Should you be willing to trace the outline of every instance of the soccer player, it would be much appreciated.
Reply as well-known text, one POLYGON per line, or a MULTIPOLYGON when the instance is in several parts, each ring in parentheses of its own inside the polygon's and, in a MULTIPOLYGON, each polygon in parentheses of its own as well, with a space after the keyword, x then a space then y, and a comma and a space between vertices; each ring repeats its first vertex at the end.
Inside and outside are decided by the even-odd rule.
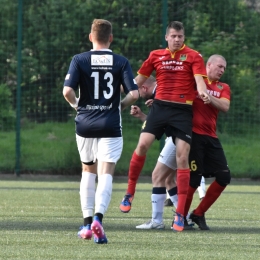
POLYGON ((206 64, 207 75, 204 79, 209 93, 211 97, 211 101, 209 105, 205 106, 200 98, 195 98, 193 105, 193 117, 192 140, 191 149, 189 157, 191 171, 190 176, 190 183, 188 191, 184 214, 187 214, 193 199, 193 195, 200 183, 202 176, 206 177, 215 177, 215 179, 208 188, 205 196, 198 206, 190 215, 190 219, 198 225, 201 230, 210 230, 206 223, 205 216, 206 212, 218 198, 229 183, 231 179, 230 171, 227 162, 222 146, 217 136, 216 131, 217 118, 219 111, 226 112, 229 110, 230 104, 230 86, 219 81, 225 71, 227 64, 225 59, 222 55, 214 55, 210 56, 206 64))
MULTIPOLYGON (((176 176, 176 149, 174 144, 168 136, 165 141, 165 145, 160 154, 156 165, 153 171, 158 171, 160 174, 165 175, 165 186, 170 199, 172 204, 177 209, 178 196, 177 198, 177 189, 175 180, 176 176)), ((154 77, 150 76, 143 84, 139 89, 139 96, 146 100, 145 104, 149 107, 151 106, 156 92, 156 81, 154 77)), ((140 119, 143 122, 145 122, 147 115, 143 113, 139 107, 135 105, 131 106, 130 114, 135 117, 140 119)), ((136 186, 138 180, 133 175, 133 179, 129 174, 128 185, 128 191, 135 190, 136 186)), ((156 224, 161 222, 157 220, 157 222, 149 222, 150 228, 158 228, 159 225, 156 224)), ((122 205, 121 204, 120 208, 122 212, 127 213, 129 207, 122 205)), ((153 212, 157 211, 154 203, 153 205, 154 209, 153 212)))
MULTIPOLYGON (((165 185, 169 199, 171 202, 171 206, 177 207, 178 200, 176 182, 175 183, 176 173, 176 148, 170 137, 166 137, 165 144, 160 154, 152 176, 165 175, 165 185)), ((158 199, 158 195, 153 194, 151 195, 152 207, 152 219, 145 223, 141 225, 136 226, 137 229, 164 229, 165 227, 163 220, 163 205, 164 207, 163 201, 164 195, 162 198, 158 199)), ((156 91, 156 81, 154 77, 150 76, 139 89, 139 94, 141 98, 148 100, 144 103, 149 107, 151 105, 156 91)), ((146 119, 147 115, 143 113, 139 107, 135 105, 131 106, 130 114, 144 122, 146 119)), ((128 184, 128 188, 135 187, 137 183, 137 179, 136 181, 129 176, 128 184)), ((186 229, 190 229, 191 227, 186 221, 185 226, 186 229)), ((152 185, 158 186, 155 179, 152 185)), ((127 208, 120 207, 124 210, 127 210, 127 208)))
POLYGON ((92 42, 93 50, 75 55, 72 60, 64 82, 63 95, 72 107, 76 109, 77 113, 75 120, 76 126, 76 140, 79 153, 82 164, 82 176, 80 184, 80 198, 84 224, 78 233, 79 238, 90 239, 94 233, 94 243, 103 244, 108 242, 102 225, 103 216, 107 209, 111 200, 112 188, 112 183, 115 166, 121 155, 123 143, 121 121, 121 110, 134 103, 139 98, 138 87, 134 79, 131 67, 128 60, 124 57, 113 53, 109 48, 113 38, 112 29, 112 25, 109 21, 101 19, 94 19, 88 39, 92 42), (126 94, 125 98, 121 102, 121 84, 126 94), (76 98, 75 91, 79 88, 80 92, 80 98, 76 98), (96 176, 98 174, 98 180, 97 189, 95 184, 96 176), (93 218, 94 209, 95 207, 95 213, 93 218))
MULTIPOLYGON (((190 173, 188 157, 190 148, 192 129, 192 104, 195 97, 195 88, 197 85, 198 95, 204 103, 211 102, 202 76, 205 75, 205 66, 202 56, 196 51, 188 47, 184 43, 184 28, 182 22, 174 21, 167 26, 165 38, 168 44, 167 48, 152 51, 147 60, 145 60, 138 72, 136 79, 139 88, 151 74, 155 69, 157 84, 155 98, 140 136, 139 141, 130 161, 129 174, 138 178, 145 162, 146 154, 156 137, 159 140, 168 126, 172 127, 172 131, 169 134, 176 146, 177 177, 178 197, 178 204, 173 225, 173 231, 183 231, 184 227, 184 210, 189 184, 190 173)), ((153 179, 157 179, 162 185, 153 188, 153 194, 162 195, 166 195, 165 185, 165 181, 161 181, 161 176, 153 176, 153 179)), ((126 193, 121 204, 126 205, 130 205, 135 195, 126 193)))

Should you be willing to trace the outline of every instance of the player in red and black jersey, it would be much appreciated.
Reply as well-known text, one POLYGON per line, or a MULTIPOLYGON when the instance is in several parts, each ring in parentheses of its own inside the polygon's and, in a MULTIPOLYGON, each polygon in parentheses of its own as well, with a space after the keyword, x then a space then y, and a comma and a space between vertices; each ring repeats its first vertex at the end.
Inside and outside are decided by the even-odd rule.
POLYGON ((215 177, 215 180, 209 187, 204 198, 196 209, 191 213, 190 218, 198 225, 201 230, 208 230, 209 228, 206 223, 204 214, 217 199, 229 183, 230 183, 231 177, 226 158, 221 144, 217 136, 216 129, 217 119, 219 111, 226 112, 229 110, 230 104, 230 86, 219 81, 226 68, 226 61, 224 57, 220 55, 212 55, 208 60, 206 65, 207 75, 204 79, 207 86, 207 90, 210 96, 210 104, 205 106, 203 101, 198 96, 193 103, 193 117, 192 140, 190 153, 189 157, 191 173, 190 176, 190 183, 184 213, 186 216, 192 202, 193 195, 200 183, 202 176, 206 177, 215 177))
MULTIPOLYGON (((204 62, 200 53, 188 47, 184 44, 184 28, 182 22, 174 21, 167 26, 165 39, 168 43, 168 47, 164 49, 152 51, 139 70, 136 79, 139 88, 154 71, 156 72, 157 86, 155 98, 142 132, 140 136, 139 141, 130 161, 129 174, 134 175, 138 178, 143 167, 147 152, 156 137, 158 140, 163 134, 166 128, 170 126, 173 130, 169 133, 176 145, 177 176, 178 196, 178 205, 173 226, 173 230, 181 232, 184 228, 184 208, 186 200, 189 183, 190 173, 188 158, 190 147, 192 131, 192 104, 195 97, 195 88, 197 85, 198 94, 205 103, 209 103, 210 99, 207 93, 206 86, 202 76, 205 75, 205 69, 204 62)), ((128 191, 120 205, 121 211, 125 212, 129 212, 134 195, 134 190, 128 191), (127 211, 123 211, 121 208, 125 208, 129 206, 127 211)), ((153 187, 153 194, 166 194, 165 187, 153 187)), ((152 176, 160 179, 162 176, 152 176)))

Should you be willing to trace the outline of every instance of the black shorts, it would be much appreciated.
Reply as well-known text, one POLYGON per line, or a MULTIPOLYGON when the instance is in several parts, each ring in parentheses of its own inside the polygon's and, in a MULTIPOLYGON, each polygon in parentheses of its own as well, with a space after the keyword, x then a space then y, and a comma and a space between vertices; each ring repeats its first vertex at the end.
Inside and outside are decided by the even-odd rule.
POLYGON ((189 160, 190 164, 191 174, 195 174, 202 175, 206 178, 215 177, 215 172, 224 171, 229 170, 224 152, 221 144, 218 138, 214 138, 210 136, 197 134, 193 132, 192 135, 192 139, 191 148, 189 156, 189 160))
POLYGON ((142 128, 142 132, 147 132, 155 135, 156 139, 160 139, 167 129, 166 136, 172 136, 174 141, 176 136, 177 137, 185 141, 190 144, 191 143, 192 129, 192 118, 193 114, 191 105, 175 103, 163 101, 155 99, 147 117, 147 119, 144 123, 142 128))

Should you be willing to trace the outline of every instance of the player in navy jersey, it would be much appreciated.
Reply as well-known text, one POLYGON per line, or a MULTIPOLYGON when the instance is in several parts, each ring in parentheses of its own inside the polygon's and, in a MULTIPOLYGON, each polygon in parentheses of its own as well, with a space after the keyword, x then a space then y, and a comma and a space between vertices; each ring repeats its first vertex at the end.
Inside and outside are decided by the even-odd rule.
POLYGON ((94 243, 103 244, 108 242, 102 225, 103 216, 109 205, 112 192, 112 183, 115 166, 121 155, 123 145, 121 119, 121 111, 136 101, 139 97, 138 88, 134 79, 131 67, 128 60, 124 57, 116 54, 111 51, 109 47, 113 39, 112 29, 112 25, 109 21, 101 19, 95 19, 92 24, 89 38, 94 48, 90 51, 75 55, 72 60, 64 82, 63 95, 72 107, 76 109, 77 113, 75 120, 76 126, 76 140, 79 153, 82 164, 82 176, 80 184, 80 199, 84 222, 78 233, 79 238, 90 239, 94 233, 94 243), (120 88, 121 84, 126 95, 122 101, 120 88), (80 90, 80 97, 76 98, 75 91, 80 90), (98 180, 97 189, 95 184, 96 176, 98 174, 98 180))

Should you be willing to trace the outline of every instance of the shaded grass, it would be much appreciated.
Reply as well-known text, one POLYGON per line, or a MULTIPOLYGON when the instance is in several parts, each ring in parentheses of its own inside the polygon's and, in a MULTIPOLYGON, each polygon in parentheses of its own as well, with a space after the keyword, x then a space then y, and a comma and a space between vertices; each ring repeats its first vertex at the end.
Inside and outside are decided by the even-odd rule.
MULTIPOLYGON (((172 208, 165 208, 164 220, 167 228, 161 231, 153 230, 136 230, 135 226, 145 222, 151 217, 151 205, 150 200, 151 186, 149 178, 141 179, 137 186, 137 190, 132 209, 128 214, 124 214, 119 211, 119 205, 126 188, 125 178, 115 178, 111 203, 103 221, 105 230, 109 241, 108 245, 97 245, 90 241, 81 240, 76 237, 77 229, 82 223, 79 201, 79 177, 69 179, 62 177, 51 178, 47 177, 22 176, 18 179, 14 176, 3 176, 0 185, 1 194, 0 209, 0 259, 202 259, 258 259, 260 252, 260 223, 259 219, 260 211, 260 203, 258 199, 260 192, 259 182, 233 181, 216 203, 206 214, 207 222, 211 229, 208 233, 197 230, 178 233, 173 232, 170 228, 172 220, 172 208)), ((195 193, 192 209, 199 203, 198 195, 195 193)))

